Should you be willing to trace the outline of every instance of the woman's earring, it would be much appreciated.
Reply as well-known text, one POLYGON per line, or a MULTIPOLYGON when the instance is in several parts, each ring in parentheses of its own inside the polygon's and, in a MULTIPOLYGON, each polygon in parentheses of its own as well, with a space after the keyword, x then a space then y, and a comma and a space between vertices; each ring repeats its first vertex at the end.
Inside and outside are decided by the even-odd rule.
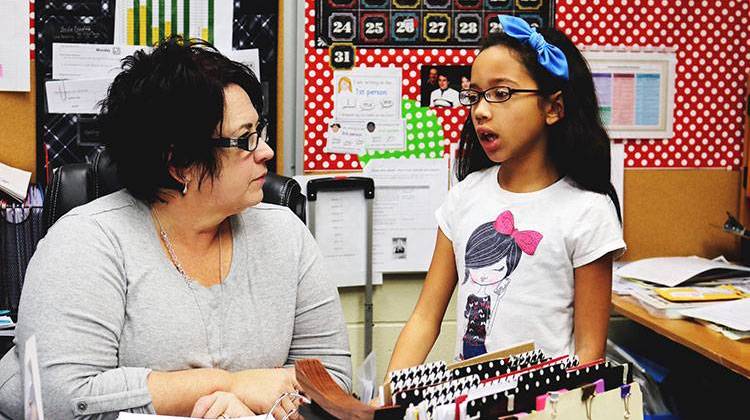
POLYGON ((186 195, 187 191, 188 191, 188 187, 189 181, 186 181, 183 188, 182 193, 183 196, 186 195))

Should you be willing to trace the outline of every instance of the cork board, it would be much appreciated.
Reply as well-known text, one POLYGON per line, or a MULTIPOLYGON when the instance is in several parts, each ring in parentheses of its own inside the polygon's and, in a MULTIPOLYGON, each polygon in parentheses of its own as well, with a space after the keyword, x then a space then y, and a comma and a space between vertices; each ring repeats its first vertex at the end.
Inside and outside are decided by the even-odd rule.
POLYGON ((675 170, 631 169, 625 171, 624 186, 624 234, 628 249, 622 259, 628 261, 657 256, 678 256, 697 255, 711 258, 721 255, 736 261, 739 257, 739 242, 736 237, 720 230, 728 211, 737 216, 739 207, 740 172, 714 169, 688 170, 675 170))
POLYGON ((31 92, 0 92, 0 110, 2 110, 2 117, 0 117, 0 162, 15 167, 32 172, 32 182, 35 182, 36 162, 36 122, 35 77, 34 60, 31 64, 31 92))

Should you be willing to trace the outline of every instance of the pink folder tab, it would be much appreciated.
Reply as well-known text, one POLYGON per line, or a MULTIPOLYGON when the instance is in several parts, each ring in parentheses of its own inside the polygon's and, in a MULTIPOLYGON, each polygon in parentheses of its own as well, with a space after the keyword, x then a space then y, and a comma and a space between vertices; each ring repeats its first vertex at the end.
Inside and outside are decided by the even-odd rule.
POLYGON ((561 389, 557 391, 552 391, 542 395, 537 396, 536 398, 535 411, 543 411, 545 408, 547 399, 551 399, 552 401, 556 401, 559 395, 568 391, 567 389, 561 389))
POLYGON ((3 66, 4 65, 0 64, 0 78, 3 78, 4 74, 3 70, 3 66))

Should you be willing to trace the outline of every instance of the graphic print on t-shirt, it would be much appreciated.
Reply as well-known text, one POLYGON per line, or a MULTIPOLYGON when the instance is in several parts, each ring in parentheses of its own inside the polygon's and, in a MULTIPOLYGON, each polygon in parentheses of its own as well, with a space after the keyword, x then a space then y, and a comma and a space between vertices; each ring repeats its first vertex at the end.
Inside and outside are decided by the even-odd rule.
POLYGON ((498 306, 504 295, 510 282, 510 275, 517 267, 523 254, 534 255, 543 235, 537 231, 516 229, 513 214, 506 209, 494 221, 485 223, 476 228, 467 241, 465 255, 465 274, 462 285, 470 281, 469 286, 472 290, 467 299, 464 316, 467 320, 467 325, 463 340, 462 359, 467 359, 486 353, 485 340, 494 323, 493 314, 497 313, 498 306))

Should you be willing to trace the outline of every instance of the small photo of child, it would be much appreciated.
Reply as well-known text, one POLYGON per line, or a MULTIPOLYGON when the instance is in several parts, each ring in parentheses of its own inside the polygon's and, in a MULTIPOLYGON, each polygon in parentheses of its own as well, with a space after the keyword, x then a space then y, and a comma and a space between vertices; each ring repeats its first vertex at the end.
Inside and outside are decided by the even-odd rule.
POLYGON ((406 252, 407 238, 403 237, 392 238, 392 254, 395 259, 406 259, 406 252))

